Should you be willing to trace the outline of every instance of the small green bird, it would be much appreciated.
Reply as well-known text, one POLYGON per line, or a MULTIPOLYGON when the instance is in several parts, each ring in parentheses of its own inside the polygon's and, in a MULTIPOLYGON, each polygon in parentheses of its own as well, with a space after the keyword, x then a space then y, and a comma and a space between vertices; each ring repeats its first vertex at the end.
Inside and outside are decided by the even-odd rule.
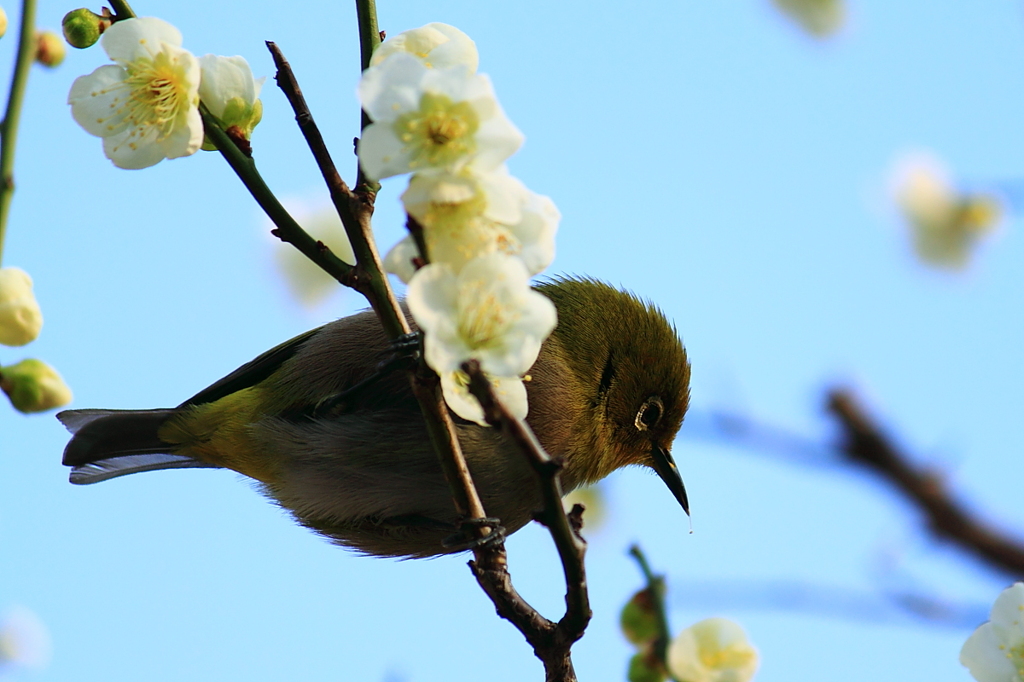
MULTIPOLYGON (((373 312, 363 312, 312 330, 261 355, 175 408, 148 410, 71 410, 56 415, 74 435, 65 450, 63 464, 72 466, 71 483, 88 484, 139 471, 191 467, 232 469, 258 481, 263 491, 305 525, 337 543, 372 555, 426 557, 457 550, 441 544, 458 529, 460 521, 405 372, 393 372, 372 381, 352 399, 336 399, 341 393, 371 376, 391 348, 373 312)), ((653 467, 688 514, 686 491, 669 449, 687 411, 690 369, 685 351, 674 329, 656 308, 609 286, 589 279, 558 279, 536 287, 556 305, 559 322, 528 375, 529 423, 547 452, 565 462, 560 481, 565 491, 600 480, 620 467, 639 464, 653 467)), ((488 516, 498 518, 510 534, 525 525, 541 506, 539 485, 525 457, 496 430, 454 417, 467 462, 488 516)))

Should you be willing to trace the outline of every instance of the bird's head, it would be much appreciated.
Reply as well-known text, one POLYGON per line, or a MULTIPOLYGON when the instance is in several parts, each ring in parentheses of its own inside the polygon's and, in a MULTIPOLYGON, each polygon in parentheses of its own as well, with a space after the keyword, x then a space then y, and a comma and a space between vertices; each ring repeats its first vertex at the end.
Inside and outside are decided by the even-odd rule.
POLYGON ((690 369, 685 350, 675 330, 662 313, 651 304, 597 281, 586 279, 559 279, 539 285, 538 289, 555 303, 559 320, 553 335, 563 349, 565 360, 577 379, 584 405, 578 425, 576 463, 583 481, 595 481, 623 466, 641 464, 653 468, 666 484, 682 507, 689 513, 685 488, 670 452, 671 445, 681 425, 688 405, 690 369))

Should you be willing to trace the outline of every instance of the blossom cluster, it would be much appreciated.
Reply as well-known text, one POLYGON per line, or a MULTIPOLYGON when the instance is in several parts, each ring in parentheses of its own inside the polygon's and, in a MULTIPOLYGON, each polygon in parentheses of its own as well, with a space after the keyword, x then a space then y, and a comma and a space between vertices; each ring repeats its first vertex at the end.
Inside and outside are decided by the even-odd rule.
POLYGON ((89 133, 102 138, 104 153, 118 168, 139 169, 154 165, 164 159, 188 156, 202 148, 212 150, 216 147, 204 138, 204 129, 199 107, 201 101, 225 129, 248 140, 262 116, 262 104, 258 97, 264 79, 255 79, 248 64, 243 58, 208 55, 198 58, 182 48, 182 36, 178 29, 161 19, 146 17, 118 21, 103 32, 100 43, 113 62, 75 80, 68 97, 74 119, 89 133))
POLYGON ((550 198, 530 192, 503 164, 522 145, 523 136, 502 111, 487 75, 477 73, 478 54, 473 40, 451 25, 433 23, 392 37, 377 49, 358 86, 358 97, 373 123, 365 129, 357 150, 364 173, 376 180, 411 173, 409 184, 401 198, 413 228, 421 232, 424 254, 411 234, 390 250, 384 261, 385 268, 408 284, 408 307, 425 335, 425 360, 441 377, 446 403, 461 417, 483 424, 482 410, 468 392, 461 364, 471 358, 478 360, 507 407, 521 419, 528 412, 523 376, 536 360, 543 342, 557 323, 553 303, 530 288, 529 278, 545 269, 554 258, 554 235, 561 216, 550 198))

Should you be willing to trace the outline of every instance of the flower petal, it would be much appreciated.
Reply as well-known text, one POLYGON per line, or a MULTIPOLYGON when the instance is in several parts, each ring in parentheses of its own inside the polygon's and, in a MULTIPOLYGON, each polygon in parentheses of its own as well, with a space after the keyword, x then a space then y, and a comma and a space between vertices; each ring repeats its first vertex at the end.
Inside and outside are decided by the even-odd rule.
POLYGON ((72 108, 72 116, 77 123, 90 134, 102 137, 118 133, 127 126, 124 100, 131 94, 123 82, 127 72, 119 65, 103 65, 87 75, 78 77, 74 82, 68 96, 68 103, 72 108))
POLYGON ((1004 652, 1003 646, 996 634, 991 623, 987 622, 975 630, 962 647, 959 658, 960 663, 967 668, 973 677, 979 682, 1016 682, 1020 679, 1011 659, 1004 652))
POLYGON ((162 50, 164 44, 176 47, 182 46, 182 35, 177 28, 165 21, 154 17, 143 17, 117 21, 104 32, 101 39, 101 45, 111 59, 118 62, 130 62, 142 57, 153 57, 162 50))
POLYGON ((358 150, 359 160, 364 172, 370 177, 378 180, 408 172, 409 160, 409 154, 404 151, 402 145, 386 123, 374 123, 364 129, 358 144, 358 150))
POLYGON ((394 246, 386 255, 383 262, 385 271, 395 275, 404 283, 408 284, 417 271, 412 261, 419 256, 419 251, 412 236, 408 235, 394 246))

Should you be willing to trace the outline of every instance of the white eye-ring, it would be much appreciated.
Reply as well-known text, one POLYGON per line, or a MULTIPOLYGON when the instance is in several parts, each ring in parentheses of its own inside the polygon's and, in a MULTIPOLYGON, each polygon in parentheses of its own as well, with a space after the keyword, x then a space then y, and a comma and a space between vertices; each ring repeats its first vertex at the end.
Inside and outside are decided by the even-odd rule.
POLYGON ((635 420, 635 426, 640 431, 645 431, 655 426, 660 420, 664 411, 662 400, 657 396, 651 396, 642 404, 637 413, 635 420))

